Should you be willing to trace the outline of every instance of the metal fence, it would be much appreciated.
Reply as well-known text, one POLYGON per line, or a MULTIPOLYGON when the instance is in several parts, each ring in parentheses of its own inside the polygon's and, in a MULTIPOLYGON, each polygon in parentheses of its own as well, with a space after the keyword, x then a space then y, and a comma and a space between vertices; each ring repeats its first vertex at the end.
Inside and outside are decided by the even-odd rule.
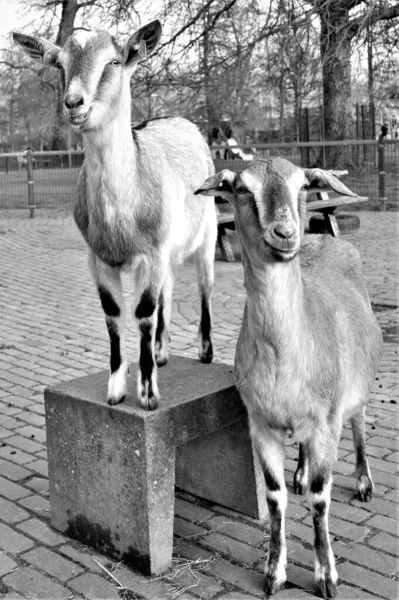
MULTIPOLYGON (((363 209, 380 210, 399 210, 399 140, 389 140, 382 142, 371 140, 369 141, 321 142, 258 145, 254 147, 244 146, 231 147, 227 146, 212 146, 211 149, 216 169, 227 168, 237 171, 243 168, 252 157, 267 158, 278 156, 286 158, 299 166, 308 167, 318 166, 326 169, 344 168, 349 171, 344 180, 345 184, 359 195, 370 197, 368 202, 358 206, 363 209)), ((0 209, 21 208, 28 208, 32 217, 36 208, 64 208, 70 210, 73 204, 76 182, 84 157, 83 151, 56 152, 37 152, 29 150, 25 152, 0 154, 0 209)))

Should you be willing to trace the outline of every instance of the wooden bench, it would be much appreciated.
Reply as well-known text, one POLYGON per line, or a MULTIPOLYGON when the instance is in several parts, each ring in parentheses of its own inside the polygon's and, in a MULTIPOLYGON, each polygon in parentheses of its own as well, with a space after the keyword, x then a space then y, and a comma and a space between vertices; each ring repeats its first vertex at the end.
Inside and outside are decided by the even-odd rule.
POLYGON ((337 208, 340 206, 369 201, 369 197, 359 196, 354 197, 350 196, 340 195, 328 189, 318 188, 310 188, 307 193, 308 198, 307 203, 307 211, 316 211, 322 213, 326 222, 327 230, 335 237, 340 237, 340 232, 335 213, 337 208), (313 195, 317 196, 315 200, 309 200, 309 196, 313 195))
POLYGON ((159 370, 159 384, 162 396, 158 410, 145 412, 135 396, 136 366, 131 364, 128 386, 131 391, 124 402, 116 406, 109 406, 106 401, 108 371, 60 384, 45 391, 45 404, 49 477, 50 523, 55 529, 147 574, 159 574, 170 568, 172 559, 175 485, 187 492, 262 520, 267 514, 264 478, 250 441, 246 410, 235 387, 232 367, 221 364, 204 365, 197 360, 172 356, 167 366, 159 370))

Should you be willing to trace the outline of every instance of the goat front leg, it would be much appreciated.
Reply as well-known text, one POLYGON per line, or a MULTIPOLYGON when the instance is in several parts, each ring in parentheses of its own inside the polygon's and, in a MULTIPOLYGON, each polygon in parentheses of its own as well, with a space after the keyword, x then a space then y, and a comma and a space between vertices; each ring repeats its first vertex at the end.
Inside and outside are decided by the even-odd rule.
POLYGON ((361 501, 369 502, 372 498, 373 492, 373 484, 366 454, 365 427, 365 408, 363 407, 355 416, 351 418, 351 423, 354 447, 355 448, 356 460, 355 476, 357 479, 356 488, 361 501))
POLYGON ((127 392, 127 379, 128 363, 125 356, 124 334, 125 322, 125 307, 123 295, 119 268, 108 266, 92 253, 90 259, 90 266, 97 288, 104 313, 110 341, 110 375, 108 383, 107 402, 111 405, 115 405, 123 401, 127 392))
POLYGON ((284 586, 286 579, 287 550, 285 536, 285 514, 287 503, 287 491, 284 479, 284 434, 273 430, 269 430, 251 420, 250 425, 251 435, 260 460, 266 483, 266 497, 269 511, 270 523, 270 538, 268 555, 265 567, 264 590, 266 597, 271 596, 284 586))
POLYGON ((310 469, 309 475, 308 500, 313 517, 314 535, 314 556, 315 578, 323 598, 327 599, 334 598, 337 592, 337 574, 334 556, 332 551, 329 537, 328 516, 331 496, 332 474, 333 463, 335 458, 338 439, 332 439, 332 436, 325 433, 317 432, 307 446, 306 452, 308 452, 310 469))
POLYGON ((308 483, 309 469, 309 458, 306 452, 306 444, 299 444, 298 465, 294 475, 294 479, 293 483, 294 489, 295 494, 303 495, 306 491, 308 483))

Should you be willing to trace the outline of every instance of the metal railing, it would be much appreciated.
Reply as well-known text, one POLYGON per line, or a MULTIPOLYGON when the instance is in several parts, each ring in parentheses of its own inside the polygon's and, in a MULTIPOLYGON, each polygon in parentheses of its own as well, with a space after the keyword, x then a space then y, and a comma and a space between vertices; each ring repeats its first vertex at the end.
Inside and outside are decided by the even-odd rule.
MULTIPOLYGON (((317 166, 330 169, 345 168, 349 173, 345 178, 345 184, 359 195, 370 197, 368 203, 363 203, 362 207, 375 210, 399 209, 399 140, 389 140, 382 142, 376 140, 339 142, 316 142, 288 144, 280 143, 251 146, 212 146, 211 150, 216 170, 227 168, 237 171, 243 168, 251 157, 266 158, 281 156, 302 167, 317 166), (239 150, 238 155, 233 152, 239 150)), ((68 210, 72 208, 79 171, 84 159, 84 151, 39 152, 28 150, 24 152, 0 154, 0 209, 19 208, 28 208, 32 218, 36 208, 64 208, 68 210)))

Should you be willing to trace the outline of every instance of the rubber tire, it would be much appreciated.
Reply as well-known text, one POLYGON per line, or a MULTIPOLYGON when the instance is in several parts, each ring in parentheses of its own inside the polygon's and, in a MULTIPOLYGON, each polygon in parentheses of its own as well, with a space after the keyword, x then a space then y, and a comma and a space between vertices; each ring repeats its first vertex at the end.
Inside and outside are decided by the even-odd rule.
MULTIPOLYGON (((345 213, 341 213, 336 215, 337 223, 341 234, 345 234, 352 233, 356 231, 360 228, 360 220, 358 216, 350 214, 345 213)), ((325 220, 323 215, 315 215, 310 218, 309 223, 309 233, 315 233, 320 234, 329 233, 325 220)))

